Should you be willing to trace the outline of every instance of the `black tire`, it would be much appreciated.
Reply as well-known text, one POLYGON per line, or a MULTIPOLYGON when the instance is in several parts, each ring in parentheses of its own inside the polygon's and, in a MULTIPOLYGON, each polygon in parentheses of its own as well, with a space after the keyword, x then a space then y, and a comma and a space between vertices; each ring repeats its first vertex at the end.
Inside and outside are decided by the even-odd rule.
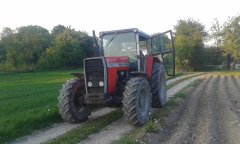
POLYGON ((76 78, 74 78, 69 80, 64 84, 63 85, 61 91, 60 89, 60 94, 58 98, 58 102, 59 114, 61 115, 62 119, 68 122, 73 123, 81 122, 87 120, 89 115, 91 114, 90 109, 88 106, 83 103, 83 97, 85 92, 85 88, 84 79, 76 78))
POLYGON ((136 78, 131 78, 127 83, 125 87, 125 89, 123 93, 123 108, 124 114, 129 122, 135 126, 140 126, 146 123, 149 119, 149 114, 151 106, 151 91, 150 86, 148 82, 145 78, 141 77, 134 77, 136 78))
POLYGON ((164 106, 166 102, 167 89, 166 82, 166 73, 164 65, 160 63, 154 63, 153 65, 151 81, 151 85, 152 101, 152 107, 157 108, 164 106))

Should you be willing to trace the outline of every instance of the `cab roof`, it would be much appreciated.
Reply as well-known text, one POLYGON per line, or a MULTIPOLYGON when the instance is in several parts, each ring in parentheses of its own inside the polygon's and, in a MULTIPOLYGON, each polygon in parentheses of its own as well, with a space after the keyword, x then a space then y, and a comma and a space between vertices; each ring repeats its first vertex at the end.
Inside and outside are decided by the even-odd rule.
POLYGON ((130 28, 128 29, 121 29, 117 30, 105 31, 100 32, 99 35, 101 37, 105 35, 114 34, 117 32, 118 33, 126 33, 131 32, 140 33, 138 34, 147 38, 148 38, 151 36, 142 31, 136 28, 130 28))

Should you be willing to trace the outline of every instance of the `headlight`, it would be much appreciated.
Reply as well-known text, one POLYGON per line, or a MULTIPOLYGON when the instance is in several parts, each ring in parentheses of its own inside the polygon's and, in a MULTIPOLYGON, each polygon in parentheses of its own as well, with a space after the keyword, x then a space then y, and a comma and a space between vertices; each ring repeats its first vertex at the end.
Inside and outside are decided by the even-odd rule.
POLYGON ((92 87, 92 82, 88 82, 88 86, 91 87, 92 87))
POLYGON ((103 87, 104 86, 104 82, 102 81, 100 81, 99 84, 99 86, 103 87))

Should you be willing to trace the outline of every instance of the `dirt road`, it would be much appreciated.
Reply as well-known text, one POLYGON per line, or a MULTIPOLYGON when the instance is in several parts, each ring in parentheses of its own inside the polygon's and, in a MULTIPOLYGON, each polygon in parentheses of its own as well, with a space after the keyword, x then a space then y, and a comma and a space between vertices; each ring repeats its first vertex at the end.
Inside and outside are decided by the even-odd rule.
POLYGON ((151 134, 147 136, 148 143, 154 144, 165 143, 163 144, 197 143, 201 143, 208 144, 206 143, 225 144, 240 144, 240 78, 231 76, 209 76, 203 80, 203 81, 199 86, 192 90, 188 94, 188 98, 180 103, 168 117, 165 122, 165 125, 161 131, 157 134, 151 134))

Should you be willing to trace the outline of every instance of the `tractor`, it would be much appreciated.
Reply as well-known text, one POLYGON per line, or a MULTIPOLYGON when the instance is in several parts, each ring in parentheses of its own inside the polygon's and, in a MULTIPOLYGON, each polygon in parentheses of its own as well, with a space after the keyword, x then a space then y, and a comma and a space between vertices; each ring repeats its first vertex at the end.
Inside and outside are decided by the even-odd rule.
POLYGON ((91 106, 100 104, 104 106, 121 105, 125 116, 128 121, 135 126, 140 126, 145 124, 149 120, 151 107, 158 108, 163 106, 166 102, 166 95, 167 91, 166 82, 166 75, 173 76, 175 75, 175 52, 172 31, 167 31, 163 33, 158 33, 150 36, 136 28, 132 28, 130 29, 125 29, 100 32, 99 35, 99 41, 96 42, 98 54, 97 56, 84 59, 84 74, 80 73, 72 73, 77 78, 70 79, 63 85, 58 98, 58 102, 59 112, 63 120, 72 123, 82 122, 88 119, 88 118, 91 113, 91 106))

